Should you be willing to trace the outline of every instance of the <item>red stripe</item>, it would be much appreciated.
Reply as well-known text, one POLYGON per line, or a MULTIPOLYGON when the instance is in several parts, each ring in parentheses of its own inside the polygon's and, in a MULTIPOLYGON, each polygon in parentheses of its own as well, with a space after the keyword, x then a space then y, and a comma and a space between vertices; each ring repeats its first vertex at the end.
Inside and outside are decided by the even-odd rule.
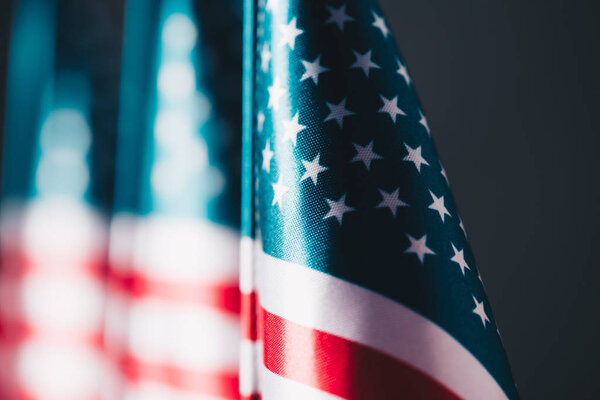
POLYGON ((137 272, 121 273, 111 270, 109 273, 109 283, 111 287, 133 298, 141 298, 151 296, 180 302, 201 304, 207 306, 226 312, 239 315, 240 311, 240 293, 237 281, 233 282, 226 282, 207 284, 171 283, 153 279, 137 272))
POLYGON ((261 400, 262 398, 260 394, 258 393, 253 393, 253 394, 245 396, 243 394, 240 399, 241 400, 261 400))
POLYGON ((79 331, 74 326, 71 330, 63 329, 55 329, 39 326, 31 322, 24 319, 15 319, 3 318, 0 314, 0 344, 14 346, 33 340, 40 339, 59 344, 69 344, 75 346, 85 346, 101 350, 104 343, 104 334, 101 328, 85 332, 79 331))
POLYGON ((457 395, 424 373, 401 361, 367 346, 321 331, 305 327, 284 319, 263 309, 264 317, 264 363, 269 370, 276 374, 346 399, 372 399, 395 398, 426 399, 460 399, 457 395))
POLYGON ((11 249, 7 250, 3 249, 0 260, 2 267, 2 275, 5 277, 18 278, 33 273, 47 270, 47 265, 55 265, 60 266, 60 269, 49 272, 58 275, 82 275, 94 277, 101 279, 106 268, 106 258, 101 254, 89 254, 84 257, 77 258, 69 257, 69 255, 59 256, 41 256, 11 249))
POLYGON ((124 356, 119 361, 120 369, 130 382, 147 381, 152 381, 159 382, 172 387, 183 389, 199 393, 231 399, 239 399, 239 380, 237 371, 214 371, 210 370, 206 371, 188 370, 173 365, 161 364, 154 364, 139 360, 131 356, 124 356))
POLYGON ((257 295, 254 291, 250 293, 242 293, 241 298, 241 318, 242 338, 252 341, 256 341, 258 339, 257 312, 257 295))
MULTIPOLYGON (((23 388, 19 387, 12 391, 17 393, 7 398, 14 400, 42 400, 46 399, 45 395, 43 394, 36 393, 32 390, 27 388, 23 388)), ((88 397, 82 397, 76 398, 79 400, 100 400, 101 398, 99 394, 94 394, 88 397)))

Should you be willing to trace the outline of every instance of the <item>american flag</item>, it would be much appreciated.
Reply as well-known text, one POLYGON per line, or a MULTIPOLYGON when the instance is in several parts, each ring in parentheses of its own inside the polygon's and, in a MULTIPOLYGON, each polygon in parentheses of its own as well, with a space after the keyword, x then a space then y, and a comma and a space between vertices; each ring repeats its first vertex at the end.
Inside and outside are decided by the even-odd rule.
POLYGON ((430 128, 413 90, 413 83, 380 8, 374 0, 243 0, 173 0, 134 0, 103 2, 14 0, 9 51, 0 204, 0 398, 10 400, 371 399, 423 398, 518 399, 496 324, 443 168, 432 143, 430 128), (122 16, 123 27, 107 33, 105 24, 117 19, 122 16), (95 12, 110 3, 117 14, 95 12))
POLYGON ((376 0, 316 1, 246 0, 244 126, 243 237, 241 283, 244 341, 241 364, 241 391, 244 398, 285 399, 353 399, 446 398, 493 399, 518 398, 496 324, 444 171, 432 142, 430 127, 413 89, 413 83, 376 0))

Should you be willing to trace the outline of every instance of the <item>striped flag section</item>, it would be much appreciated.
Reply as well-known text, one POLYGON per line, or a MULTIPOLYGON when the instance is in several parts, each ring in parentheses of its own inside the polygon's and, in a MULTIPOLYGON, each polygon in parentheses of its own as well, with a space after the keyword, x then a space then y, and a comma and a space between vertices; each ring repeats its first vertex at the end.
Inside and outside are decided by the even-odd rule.
POLYGON ((0 214, 1 231, 0 286, 0 365, 0 397, 8 399, 46 399, 50 400, 87 399, 94 400, 98 398, 103 367, 102 338, 103 308, 104 296, 102 276, 105 229, 99 216, 87 206, 67 199, 39 199, 25 204, 6 201, 0 214))
POLYGON ((271 373, 340 397, 357 399, 384 398, 401 386, 403 396, 410 398, 441 398, 445 399, 472 398, 505 399, 506 395, 481 363, 466 349, 443 329, 412 310, 372 291, 304 266, 284 261, 263 253, 260 262, 260 306, 263 310, 264 340, 264 365, 271 373), (375 326, 364 321, 380 322, 375 326))
POLYGON ((112 365, 112 388, 106 398, 146 399, 152 388, 163 387, 152 396, 168 395, 176 399, 200 395, 223 399, 236 398, 238 393, 239 325, 238 251, 239 235, 234 231, 203 220, 159 216, 137 217, 125 214, 116 216, 111 224, 111 240, 110 267, 107 282, 108 294, 105 330, 107 355, 112 365))

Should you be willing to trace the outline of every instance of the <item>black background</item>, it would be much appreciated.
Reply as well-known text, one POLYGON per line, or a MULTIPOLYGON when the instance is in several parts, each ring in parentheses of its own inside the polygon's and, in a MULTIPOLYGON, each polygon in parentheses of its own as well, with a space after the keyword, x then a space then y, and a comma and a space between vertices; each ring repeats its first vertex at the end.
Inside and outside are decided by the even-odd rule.
MULTIPOLYGON (((492 304, 520 392, 524 399, 600 399, 600 178, 600 128, 597 116, 600 112, 600 2, 573 0, 455 0, 451 2, 426 0, 381 0, 389 24, 404 55, 447 171, 492 304)), ((0 0, 0 92, 4 94, 8 23, 11 1, 0 0)), ((119 2, 89 1, 111 8, 119 2)), ((0 95, 0 110, 4 110, 4 97, 0 95)))
POLYGON ((388 21, 405 59, 428 118, 441 158, 444 163, 496 317, 520 393, 524 399, 600 399, 600 123, 600 1, 538 0, 437 1, 427 0, 380 0, 388 21))

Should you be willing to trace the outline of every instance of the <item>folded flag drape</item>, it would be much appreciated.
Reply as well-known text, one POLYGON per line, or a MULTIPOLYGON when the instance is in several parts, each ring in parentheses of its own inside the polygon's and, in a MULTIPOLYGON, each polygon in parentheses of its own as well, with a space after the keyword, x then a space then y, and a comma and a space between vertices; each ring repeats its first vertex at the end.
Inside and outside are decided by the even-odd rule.
POLYGON ((65 0, 12 0, 7 38, 6 89, 2 137, 0 213, 0 398, 9 400, 374 399, 518 399, 494 317, 424 112, 413 89, 413 83, 380 7, 375 0, 117 0, 84 2, 65 0))

